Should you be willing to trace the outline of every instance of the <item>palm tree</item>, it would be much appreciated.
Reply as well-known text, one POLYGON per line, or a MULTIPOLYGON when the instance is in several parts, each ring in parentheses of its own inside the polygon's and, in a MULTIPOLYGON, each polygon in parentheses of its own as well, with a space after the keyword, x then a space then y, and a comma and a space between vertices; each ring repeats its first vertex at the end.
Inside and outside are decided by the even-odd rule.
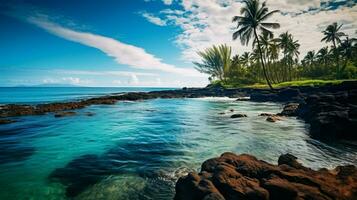
MULTIPOLYGON (((307 65, 309 70, 306 71, 310 71, 310 73, 313 73, 314 70, 313 70, 316 59, 316 56, 315 51, 308 51, 302 62, 307 65)), ((309 74, 311 75, 313 74, 309 74)))
POLYGON ((352 60, 354 57, 354 53, 355 49, 354 44, 356 41, 356 39, 355 38, 349 39, 349 37, 346 37, 341 43, 340 47, 338 48, 342 55, 344 59, 344 64, 340 70, 340 74, 342 75, 345 70, 346 66, 347 68, 348 61, 352 61, 352 60))
POLYGON ((270 88, 273 89, 273 88, 268 78, 263 58, 263 55, 257 31, 261 31, 266 34, 273 35, 269 28, 275 29, 280 27, 279 23, 274 23, 264 22, 275 13, 280 11, 276 10, 269 12, 265 2, 260 4, 259 0, 242 0, 245 5, 240 12, 243 16, 236 16, 233 18, 233 22, 237 22, 237 31, 233 33, 233 40, 235 40, 239 37, 242 44, 247 45, 252 37, 254 37, 253 41, 256 41, 259 51, 261 63, 266 81, 270 88))
POLYGON ((201 63, 197 62, 194 62, 195 65, 197 70, 203 73, 209 74, 212 77, 216 77, 220 80, 222 81, 226 81, 231 65, 231 47, 230 47, 226 45, 221 45, 219 46, 214 46, 198 53, 198 54, 202 59, 201 63))
POLYGON ((344 24, 338 25, 336 22, 332 24, 327 26, 327 28, 322 32, 324 35, 325 37, 320 41, 331 42, 333 43, 333 54, 335 55, 336 61, 336 73, 338 79, 340 75, 339 59, 339 54, 337 48, 337 44, 335 43, 341 43, 341 37, 346 36, 343 32, 340 32, 340 30, 343 25, 344 24))
POLYGON ((319 62, 323 64, 325 69, 326 69, 330 58, 329 56, 329 52, 328 47, 324 47, 322 48, 318 51, 317 56, 316 56, 319 61, 319 62))
POLYGON ((279 58, 279 50, 280 52, 279 46, 275 40, 273 38, 270 42, 267 50, 268 64, 269 65, 269 61, 273 62, 271 63, 270 64, 271 65, 270 67, 274 66, 275 69, 273 70, 272 74, 274 74, 274 76, 275 82, 279 82, 278 71, 276 68, 276 62, 279 58))
POLYGON ((304 59, 307 64, 311 66, 314 65, 316 59, 315 52, 316 51, 308 51, 304 59))
POLYGON ((240 56, 239 61, 244 67, 246 67, 250 66, 251 58, 251 54, 249 52, 245 52, 240 56))
POLYGON ((341 32, 339 32, 343 25, 342 23, 339 27, 336 22, 330 25, 322 32, 325 36, 321 41, 330 42, 332 41, 334 49, 338 48, 337 47, 336 42, 339 43, 341 43, 341 37, 345 36, 345 33, 341 32))
MULTIPOLYGON (((280 34, 279 38, 276 38, 275 40, 278 44, 281 49, 282 49, 283 53, 283 61, 285 64, 285 66, 287 66, 287 56, 289 47, 290 37, 292 35, 287 32, 284 33, 280 34)), ((283 79, 285 82, 287 77, 287 72, 286 67, 283 70, 284 74, 283 79)))
MULTIPOLYGON (((294 40, 293 36, 288 32, 287 32, 280 34, 279 38, 275 39, 279 46, 283 51, 283 56, 284 54, 283 60, 285 64, 286 67, 289 67, 289 76, 291 81, 292 79, 292 62, 294 61, 294 57, 296 57, 297 58, 299 54, 300 54, 298 50, 300 46, 300 45, 298 42, 298 40, 294 40)), ((287 78, 287 73, 285 69, 285 78, 287 78)))

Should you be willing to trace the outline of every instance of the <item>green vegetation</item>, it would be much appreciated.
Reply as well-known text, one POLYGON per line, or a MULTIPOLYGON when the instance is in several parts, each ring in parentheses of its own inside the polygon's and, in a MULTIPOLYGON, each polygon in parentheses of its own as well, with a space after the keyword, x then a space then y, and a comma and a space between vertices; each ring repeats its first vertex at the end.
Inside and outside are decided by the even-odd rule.
POLYGON ((293 35, 288 32, 282 33, 276 38, 270 29, 276 29, 281 26, 277 23, 266 22, 275 13, 280 11, 276 10, 269 12, 265 2, 261 3, 257 0, 243 0, 245 6, 241 9, 240 16, 233 17, 233 22, 237 24, 237 29, 233 34, 233 40, 239 39, 244 46, 252 43, 252 52, 246 52, 241 55, 232 55, 231 47, 224 45, 214 46, 198 53, 202 58, 201 62, 195 62, 196 67, 199 71, 210 75, 209 79, 214 86, 218 84, 228 87, 241 87, 249 85, 251 87, 264 87, 268 86, 270 88, 288 86, 317 85, 338 83, 345 79, 357 79, 357 39, 351 37, 340 31, 343 24, 332 23, 322 32, 324 36, 321 41, 331 45, 323 47, 316 52, 310 51, 299 61, 300 45, 298 40, 295 40, 293 35))
MULTIPOLYGON (((336 85, 346 81, 357 81, 357 79, 351 79, 331 80, 320 80, 316 79, 314 80, 306 80, 292 81, 273 84, 271 85, 275 88, 291 87, 302 86, 319 86, 332 85, 336 85)), ((266 84, 258 83, 248 85, 244 84, 224 84, 219 81, 215 81, 210 84, 210 86, 220 86, 226 88, 238 88, 236 87, 243 88, 253 88, 266 89, 270 87, 266 84)))

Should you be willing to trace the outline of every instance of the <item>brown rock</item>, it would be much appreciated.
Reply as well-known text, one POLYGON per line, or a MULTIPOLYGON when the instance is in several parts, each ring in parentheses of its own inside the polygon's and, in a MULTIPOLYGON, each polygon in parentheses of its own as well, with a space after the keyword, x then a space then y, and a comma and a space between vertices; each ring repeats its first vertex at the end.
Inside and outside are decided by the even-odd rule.
POLYGON ((297 103, 288 103, 290 104, 286 104, 284 107, 282 112, 277 115, 286 116, 297 116, 297 110, 299 106, 299 104, 297 103))
POLYGON ((282 119, 280 116, 274 115, 272 116, 267 117, 266 121, 271 122, 281 121, 282 119))
POLYGON ((278 160, 278 165, 282 165, 285 164, 289 166, 293 167, 297 169, 303 169, 301 168, 305 169, 297 160, 298 158, 293 155, 288 153, 288 154, 281 155, 278 160))
POLYGON ((276 114, 268 113, 262 113, 258 115, 261 116, 268 116, 266 117, 270 116, 274 116, 276 114))
POLYGON ((180 178, 176 184, 176 191, 175 200, 205 200, 209 199, 224 200, 233 200, 237 199, 252 200, 281 200, 279 199, 290 200, 306 199, 313 200, 328 200, 332 199, 349 200, 357 199, 357 169, 353 166, 348 166, 338 167, 331 171, 324 169, 317 171, 307 168, 298 163, 296 157, 290 154, 280 156, 279 161, 279 165, 273 165, 257 159, 253 156, 245 154, 238 155, 231 153, 224 153, 220 157, 207 160, 202 165, 200 173, 191 173, 188 175, 180 178))
POLYGON ((76 112, 69 111, 67 112, 58 112, 54 114, 56 115, 54 115, 56 118, 63 117, 73 116, 77 114, 76 112))

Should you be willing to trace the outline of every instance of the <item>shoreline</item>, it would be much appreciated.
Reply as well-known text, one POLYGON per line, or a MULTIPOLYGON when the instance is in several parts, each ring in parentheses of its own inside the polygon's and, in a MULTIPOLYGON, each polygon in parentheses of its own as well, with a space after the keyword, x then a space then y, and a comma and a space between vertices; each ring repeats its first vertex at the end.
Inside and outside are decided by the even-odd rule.
MULTIPOLYGON (((338 139, 357 140, 357 135, 353 133, 357 128, 357 81, 347 81, 337 85, 330 85, 314 87, 310 86, 289 87, 272 90, 266 89, 239 88, 235 89, 227 89, 220 87, 192 88, 184 88, 175 90, 171 90, 144 92, 130 92, 117 94, 113 94, 74 101, 49 103, 33 105, 19 104, 8 104, 0 106, 0 124, 16 123, 16 117, 31 115, 42 115, 50 113, 54 113, 55 117, 63 117, 77 114, 73 110, 81 109, 93 105, 112 105, 121 101, 136 101, 163 98, 161 99, 182 98, 224 97, 235 98, 239 101, 268 102, 274 102, 286 104, 282 112, 274 116, 280 116, 297 117, 303 120, 311 126, 310 131, 310 136, 319 139, 338 139)), ((275 119, 269 119, 273 122, 275 119)))

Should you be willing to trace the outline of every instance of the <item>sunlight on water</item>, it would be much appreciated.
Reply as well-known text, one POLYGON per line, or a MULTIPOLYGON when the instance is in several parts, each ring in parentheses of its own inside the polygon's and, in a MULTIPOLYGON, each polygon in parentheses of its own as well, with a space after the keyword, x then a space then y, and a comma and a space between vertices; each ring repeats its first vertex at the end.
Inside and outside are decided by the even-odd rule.
POLYGON ((62 118, 54 118, 52 114, 41 116, 31 116, 19 118, 17 123, 0 126, 0 149, 3 153, 0 157, 0 199, 66 199, 70 197, 78 199, 172 199, 174 192, 174 185, 177 178, 193 170, 198 170, 202 162, 208 158, 215 157, 226 151, 232 151, 236 153, 248 153, 275 164, 279 155, 285 153, 293 153, 306 165, 313 168, 327 167, 331 168, 341 164, 357 164, 357 149, 339 143, 327 144, 309 138, 307 133, 308 127, 301 121, 294 118, 288 118, 275 123, 266 122, 264 117, 257 116, 263 112, 278 113, 283 106, 273 103, 238 102, 227 98, 201 98, 199 99, 162 99, 134 102, 119 102, 115 105, 92 106, 78 111, 77 116, 62 118), (246 113, 248 118, 234 119, 229 117, 234 113, 246 113), (86 116, 87 112, 95 113, 95 116, 86 116))

